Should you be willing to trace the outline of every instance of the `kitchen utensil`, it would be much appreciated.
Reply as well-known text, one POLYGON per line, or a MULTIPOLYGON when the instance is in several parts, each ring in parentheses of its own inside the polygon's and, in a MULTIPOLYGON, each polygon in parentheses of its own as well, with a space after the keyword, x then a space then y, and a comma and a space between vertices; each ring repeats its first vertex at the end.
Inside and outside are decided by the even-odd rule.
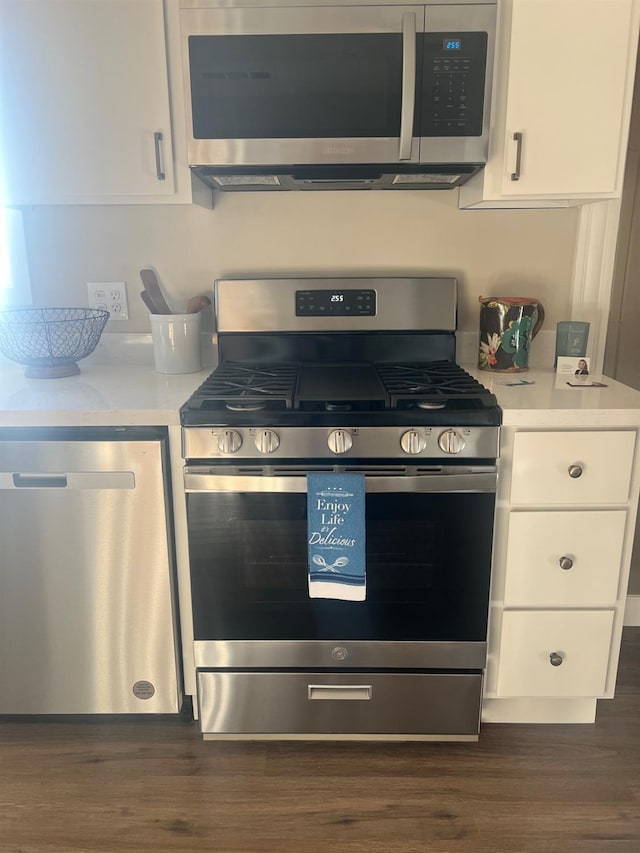
POLYGON ((152 313, 159 314, 171 314, 172 312, 162 292, 155 270, 148 268, 140 270, 140 276, 146 291, 155 309, 152 313))
POLYGON ((90 354, 96 347, 109 317, 109 312, 105 310, 82 308, 24 308, 20 309, 10 309, 0 312, 0 350, 7 358, 28 366, 24 374, 30 378, 59 378, 81 373, 76 362, 90 354))
POLYGON ((541 328, 545 317, 544 307, 540 301, 534 298, 512 297, 480 297, 480 327, 479 368, 495 372, 519 372, 528 370, 530 344, 541 328))
POLYGON ((157 373, 172 374, 182 374, 196 372, 201 369, 201 342, 200 338, 201 316, 199 312, 188 314, 173 314, 169 315, 152 313, 150 316, 155 368, 157 373))
POLYGON ((197 295, 190 298, 187 305, 186 313, 194 313, 198 312, 202 310, 211 304, 209 299, 205 296, 201 295, 197 295))
POLYGON ((142 300, 150 313, 157 313, 156 307, 151 298, 146 290, 142 290, 140 294, 142 300))

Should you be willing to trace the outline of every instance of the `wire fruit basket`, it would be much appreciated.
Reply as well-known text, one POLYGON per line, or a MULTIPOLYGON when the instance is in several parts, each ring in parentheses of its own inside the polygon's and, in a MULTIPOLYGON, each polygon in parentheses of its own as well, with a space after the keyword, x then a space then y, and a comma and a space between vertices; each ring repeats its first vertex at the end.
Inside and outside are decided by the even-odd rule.
POLYGON ((0 311, 0 351, 11 360, 28 366, 24 375, 30 378, 59 378, 81 373, 77 362, 90 354, 96 348, 110 313, 104 310, 83 308, 21 308, 0 311))

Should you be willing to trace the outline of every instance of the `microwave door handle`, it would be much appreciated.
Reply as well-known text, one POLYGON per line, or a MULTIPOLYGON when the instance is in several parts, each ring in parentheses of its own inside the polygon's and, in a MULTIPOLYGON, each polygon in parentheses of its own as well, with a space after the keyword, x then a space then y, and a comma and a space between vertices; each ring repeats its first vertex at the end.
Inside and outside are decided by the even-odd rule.
POLYGON ((416 87, 416 18, 413 12, 403 13, 402 22, 403 52, 402 75, 402 95, 399 152, 399 160, 410 160, 411 152, 413 133, 414 113, 416 87))

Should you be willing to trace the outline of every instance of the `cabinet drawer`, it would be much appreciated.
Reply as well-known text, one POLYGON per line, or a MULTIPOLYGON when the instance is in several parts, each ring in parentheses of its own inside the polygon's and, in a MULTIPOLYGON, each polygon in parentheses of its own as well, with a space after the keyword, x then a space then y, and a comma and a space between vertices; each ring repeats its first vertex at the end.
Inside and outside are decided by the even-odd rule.
POLYGON ((201 731, 206 734, 246 735, 309 734, 372 735, 389 734, 402 735, 477 736, 479 728, 482 673, 356 673, 240 671, 198 671, 198 695, 201 731))
POLYGON ((634 431, 599 431, 595 432, 581 432, 517 433, 514 440, 511 502, 515 504, 593 504, 624 503, 628 500, 636 436, 634 431))
POLYGON ((504 611, 503 616, 498 669, 497 696, 597 697, 604 693, 606 680, 614 615, 614 611, 564 611, 540 612, 504 611))
POLYGON ((511 513, 509 521, 504 598, 505 606, 614 606, 617 598, 619 573, 625 532, 626 512, 622 510, 605 511, 558 512, 527 512, 511 513))

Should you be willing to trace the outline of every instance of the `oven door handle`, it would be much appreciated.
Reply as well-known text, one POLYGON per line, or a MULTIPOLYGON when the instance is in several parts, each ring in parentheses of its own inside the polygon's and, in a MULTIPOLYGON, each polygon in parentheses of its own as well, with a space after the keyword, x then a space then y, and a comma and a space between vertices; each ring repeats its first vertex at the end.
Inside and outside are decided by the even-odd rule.
MULTIPOLYGON (((496 493, 497 468, 493 466, 483 466, 475 470, 466 469, 463 473, 455 469, 444 470, 412 476, 365 476, 365 493, 496 493)), ((286 476, 230 475, 197 470, 191 467, 185 469, 184 481, 186 493, 206 492, 253 493, 307 493, 307 481, 304 475, 286 476)))

